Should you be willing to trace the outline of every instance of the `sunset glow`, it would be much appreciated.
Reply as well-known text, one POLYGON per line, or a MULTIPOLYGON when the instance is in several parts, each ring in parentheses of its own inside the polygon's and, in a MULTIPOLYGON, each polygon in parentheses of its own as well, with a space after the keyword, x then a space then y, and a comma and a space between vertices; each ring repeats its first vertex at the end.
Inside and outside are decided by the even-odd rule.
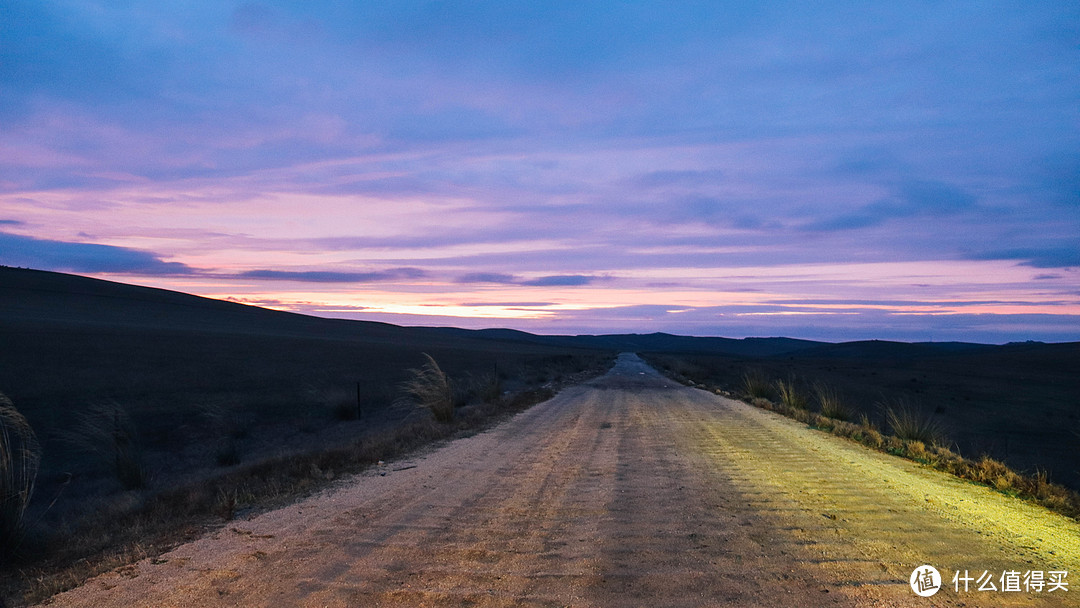
POLYGON ((801 3, 640 3, 624 7, 602 2, 184 3, 15 2, 0 14, 0 263, 87 275, 317 315, 424 325, 515 328, 542 333, 670 332, 697 335, 968 341, 1080 340, 1080 11, 1070 3, 806 6, 801 3))

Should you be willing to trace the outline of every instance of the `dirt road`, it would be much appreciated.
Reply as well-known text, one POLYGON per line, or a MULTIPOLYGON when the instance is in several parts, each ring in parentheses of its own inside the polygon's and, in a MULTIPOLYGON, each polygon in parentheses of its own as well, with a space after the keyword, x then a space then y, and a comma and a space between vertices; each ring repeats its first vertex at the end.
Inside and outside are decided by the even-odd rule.
POLYGON ((909 462, 876 453, 764 411, 669 382, 632 355, 623 355, 609 375, 570 389, 483 434, 450 443, 412 460, 393 463, 290 507, 242 521, 155 559, 103 575, 51 600, 54 606, 607 606, 1080 606, 1080 527, 1075 522, 909 462), (988 572, 999 590, 1002 573, 1067 572, 1068 591, 1016 592, 978 591, 975 579, 966 593, 953 591, 952 574, 967 571, 972 580, 988 572), (929 599, 916 596, 907 583, 914 567, 934 564, 945 579, 941 591, 929 599))

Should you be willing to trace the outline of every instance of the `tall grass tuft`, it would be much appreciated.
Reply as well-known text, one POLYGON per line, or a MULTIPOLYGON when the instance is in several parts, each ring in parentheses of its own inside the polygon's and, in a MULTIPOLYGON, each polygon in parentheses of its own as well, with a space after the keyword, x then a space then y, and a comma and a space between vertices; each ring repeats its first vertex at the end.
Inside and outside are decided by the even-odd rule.
POLYGON ((0 558, 6 558, 8 552, 17 546, 23 527, 23 516, 33 492, 40 463, 40 447, 33 431, 25 418, 5 395, 0 392, 0 558))
POLYGON ((425 364, 419 368, 409 369, 410 377, 400 385, 401 390, 405 393, 407 398, 417 405, 429 410, 437 421, 446 423, 452 421, 454 416, 454 392, 449 377, 439 366, 435 359, 426 353, 422 353, 426 360, 425 364))
POLYGON ((758 368, 753 368, 746 371, 743 376, 743 388, 746 394, 753 398, 771 399, 774 393, 772 384, 764 371, 758 368))
POLYGON ((224 401, 216 400, 201 403, 198 407, 200 416, 208 426, 213 436, 212 442, 215 462, 220 466, 231 466, 239 463, 241 459, 238 441, 247 431, 242 424, 233 408, 224 401))
POLYGON ((944 436, 944 429, 941 422, 923 409, 909 402, 898 398, 889 403, 883 404, 886 421, 893 435, 901 439, 921 442, 927 445, 942 445, 946 443, 944 436))
POLYGON ((818 402, 821 414, 826 417, 844 421, 849 421, 853 419, 854 413, 852 410, 843 400, 836 389, 823 383, 818 383, 814 385, 815 396, 818 402))
POLYGON ((81 451, 98 456, 109 466, 124 489, 130 490, 146 487, 148 475, 143 463, 142 454, 138 441, 136 427, 124 408, 117 402, 108 402, 92 406, 78 416, 78 420, 73 429, 61 434, 61 439, 81 451))
POLYGON ((776 387, 781 403, 791 409, 803 410, 807 409, 807 400, 804 394, 800 392, 796 386, 794 376, 788 380, 777 380, 776 387))
POLYGON ((502 396, 502 382, 497 372, 481 376, 479 384, 479 397, 485 403, 494 403, 502 396))

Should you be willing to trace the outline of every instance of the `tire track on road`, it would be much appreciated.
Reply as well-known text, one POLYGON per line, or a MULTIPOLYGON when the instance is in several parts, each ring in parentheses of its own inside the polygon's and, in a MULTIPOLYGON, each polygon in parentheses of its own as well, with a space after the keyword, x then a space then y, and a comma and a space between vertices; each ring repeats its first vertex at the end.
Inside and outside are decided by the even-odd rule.
POLYGON ((622 356, 610 374, 569 390, 487 432, 445 444, 406 462, 416 467, 385 475, 363 474, 292 506, 240 522, 157 558, 99 576, 81 587, 53 598, 53 605, 130 608, 180 606, 675 606, 1062 606, 1080 594, 942 593, 928 600, 914 596, 906 583, 912 568, 924 563, 975 570, 1026 567, 1080 572, 1080 526, 1061 517, 914 464, 874 452, 778 416, 698 390, 676 387, 634 356, 622 356))

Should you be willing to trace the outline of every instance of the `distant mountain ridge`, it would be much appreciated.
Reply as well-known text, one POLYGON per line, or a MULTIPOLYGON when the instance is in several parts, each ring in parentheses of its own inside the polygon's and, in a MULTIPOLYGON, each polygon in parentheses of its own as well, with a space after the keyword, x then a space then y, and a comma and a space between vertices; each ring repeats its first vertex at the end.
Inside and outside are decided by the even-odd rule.
POLYGON ((699 353, 719 353, 743 356, 774 356, 827 345, 827 343, 786 338, 751 338, 741 339, 679 336, 665 333, 598 335, 539 335, 512 329, 472 330, 448 327, 404 327, 382 322, 324 318, 197 296, 179 292, 56 272, 0 267, 0 322, 11 321, 66 325, 85 325, 286 335, 334 335, 344 338, 356 337, 392 339, 408 339, 419 335, 457 339, 505 341, 616 351, 657 351, 699 353))
POLYGON ((815 347, 825 346, 830 343, 779 337, 734 339, 718 337, 696 337, 675 335, 661 332, 646 334, 571 335, 536 335, 514 330, 493 329, 489 330, 479 330, 480 334, 501 339, 513 339, 546 344, 572 345, 582 347, 609 350, 638 352, 644 351, 689 353, 694 354, 706 353, 766 357, 798 352, 815 347))
POLYGON ((914 358, 1003 347, 957 342, 933 343, 907 343, 875 340, 834 343, 779 337, 748 338, 694 337, 664 333, 593 335, 541 335, 503 328, 472 330, 448 327, 405 327, 382 322, 326 318, 275 310, 177 292, 62 273, 0 266, 0 323, 13 321, 64 325, 69 324, 285 335, 322 335, 327 337, 384 341, 410 341, 418 337, 528 343, 614 351, 667 352, 755 357, 793 356, 819 358, 914 358))

